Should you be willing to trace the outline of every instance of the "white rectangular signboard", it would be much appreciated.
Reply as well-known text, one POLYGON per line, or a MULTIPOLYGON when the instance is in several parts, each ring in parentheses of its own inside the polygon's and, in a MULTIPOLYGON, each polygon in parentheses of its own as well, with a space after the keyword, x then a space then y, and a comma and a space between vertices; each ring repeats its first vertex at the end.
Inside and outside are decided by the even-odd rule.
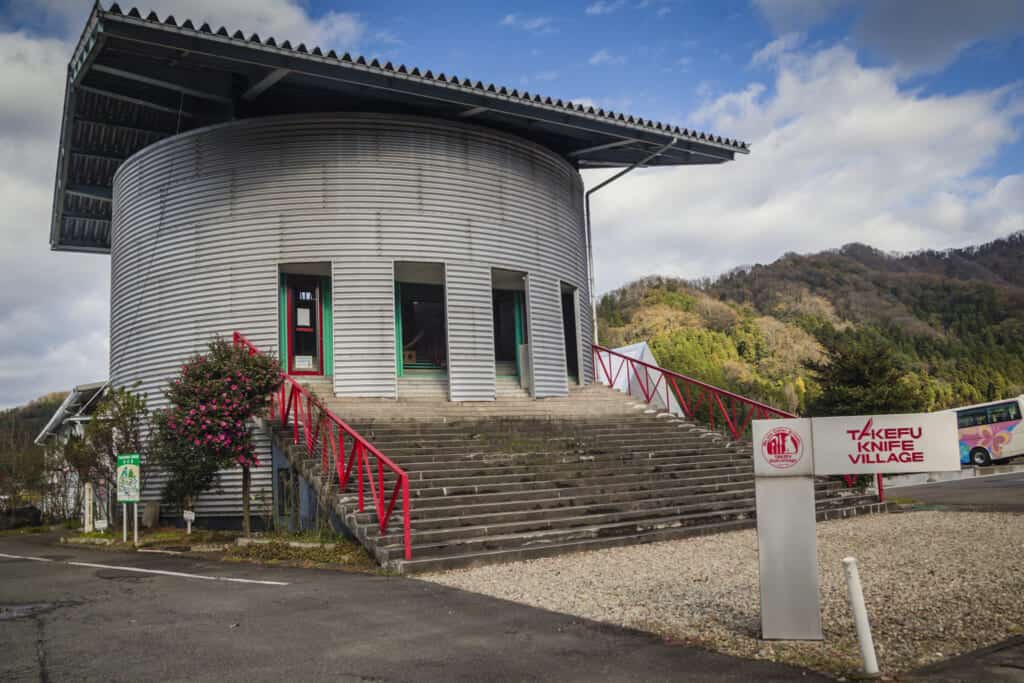
POLYGON ((956 415, 951 411, 936 413, 817 418, 812 419, 814 470, 815 475, 849 475, 885 473, 930 472, 960 470, 960 461, 956 415))

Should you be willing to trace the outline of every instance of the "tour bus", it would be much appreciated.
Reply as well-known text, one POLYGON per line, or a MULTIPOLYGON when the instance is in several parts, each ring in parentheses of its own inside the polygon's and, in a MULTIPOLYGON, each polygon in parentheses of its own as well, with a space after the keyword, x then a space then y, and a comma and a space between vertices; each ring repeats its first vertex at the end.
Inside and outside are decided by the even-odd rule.
POLYGON ((974 405, 955 409, 958 419, 959 447, 962 464, 988 465, 997 460, 1004 460, 1024 454, 1024 434, 1017 434, 1024 410, 1024 395, 1017 398, 974 405))

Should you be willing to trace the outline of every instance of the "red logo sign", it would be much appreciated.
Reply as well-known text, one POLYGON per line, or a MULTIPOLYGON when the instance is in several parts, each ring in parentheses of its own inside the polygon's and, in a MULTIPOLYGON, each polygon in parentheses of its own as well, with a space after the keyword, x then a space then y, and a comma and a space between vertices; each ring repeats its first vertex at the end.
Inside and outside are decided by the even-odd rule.
POLYGON ((798 463, 802 458, 804 451, 802 439, 798 433, 787 427, 778 427, 769 431, 764 437, 761 443, 762 455, 771 467, 779 469, 787 469, 798 463))

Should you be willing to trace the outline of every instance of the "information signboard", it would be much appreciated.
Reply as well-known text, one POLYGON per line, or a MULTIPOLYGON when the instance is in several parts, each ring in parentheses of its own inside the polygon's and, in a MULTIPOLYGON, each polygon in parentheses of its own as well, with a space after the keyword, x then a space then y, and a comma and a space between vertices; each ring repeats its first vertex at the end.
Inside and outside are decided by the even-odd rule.
POLYGON ((752 426, 761 600, 762 639, 822 639, 816 546, 814 476, 908 472, 931 472, 959 470, 960 460, 955 413, 949 411, 937 413, 794 419, 753 420, 752 426))
POLYGON ((116 478, 118 503, 138 503, 140 496, 140 473, 141 459, 139 454, 123 454, 117 456, 117 473, 116 478))
POLYGON ((816 475, 844 475, 934 472, 960 469, 959 441, 956 416, 952 411, 939 413, 817 418, 812 419, 814 445, 814 471, 816 475))

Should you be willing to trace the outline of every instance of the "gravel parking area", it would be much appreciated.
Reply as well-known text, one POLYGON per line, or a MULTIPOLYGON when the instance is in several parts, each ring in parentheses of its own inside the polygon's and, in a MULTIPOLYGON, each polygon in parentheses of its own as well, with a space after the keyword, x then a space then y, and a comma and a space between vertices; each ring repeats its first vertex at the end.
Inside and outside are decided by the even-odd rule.
POLYGON ((760 641, 757 578, 757 542, 754 530, 426 575, 426 580, 565 613, 655 632, 665 637, 740 656, 784 661, 835 674, 854 672, 861 666, 840 560, 849 555, 857 556, 880 664, 884 672, 896 674, 1024 632, 1024 514, 926 511, 902 514, 874 515, 818 524, 824 642, 760 641))

